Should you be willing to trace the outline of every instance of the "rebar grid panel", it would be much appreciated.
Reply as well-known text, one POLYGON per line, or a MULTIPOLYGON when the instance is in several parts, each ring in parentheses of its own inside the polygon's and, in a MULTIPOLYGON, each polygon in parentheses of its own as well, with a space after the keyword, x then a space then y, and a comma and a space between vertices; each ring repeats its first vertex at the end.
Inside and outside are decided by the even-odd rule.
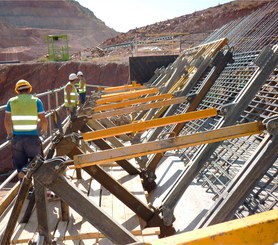
MULTIPOLYGON (((228 64, 201 103, 198 108, 198 110, 205 109, 213 107, 220 109, 224 105, 229 103, 233 101, 238 94, 244 87, 255 71, 257 67, 253 65, 253 62, 259 53, 255 51, 254 52, 242 53, 234 55, 234 64, 228 64)), ((205 131, 213 129, 220 119, 222 117, 215 117, 202 120, 198 120, 187 123, 181 131, 179 135, 186 135, 202 131, 205 131)), ((193 150, 192 148, 184 149, 179 151, 179 155, 183 160, 191 158, 185 155, 189 154, 190 156, 199 148, 195 146, 193 150)), ((189 95, 193 94, 197 94, 201 88, 203 83, 206 81, 206 76, 195 85, 189 93, 189 95)), ((189 105, 188 103, 182 103, 177 109, 174 113, 175 114, 185 113, 189 105)), ((175 124, 170 126, 166 126, 161 133, 164 137, 168 137, 167 133, 171 132, 175 124)), ((209 76, 209 73, 212 68, 205 74, 209 76)), ((185 164, 188 162, 186 160, 185 164)))
POLYGON ((235 218, 240 218, 248 216, 254 214, 274 209, 277 209, 278 205, 278 180, 277 176, 278 172, 278 161, 276 161, 274 165, 269 169, 262 179, 258 182, 257 186, 253 189, 249 196, 245 199, 243 203, 237 210, 235 214, 235 218))
POLYGON ((273 74, 266 82, 262 87, 259 93, 258 94, 248 106, 248 107, 245 111, 245 113, 241 116, 243 122, 258 120, 258 119, 262 120, 267 118, 278 114, 278 78, 277 73, 278 75, 278 70, 277 68, 274 72, 276 75, 273 74))
POLYGON ((214 41, 213 40, 225 37, 229 39, 229 45, 234 47, 234 52, 244 52, 252 50, 260 50, 267 45, 273 45, 277 43, 278 29, 278 12, 277 14, 278 2, 274 0, 273 2, 256 11, 250 15, 239 20, 234 21, 224 26, 215 32, 202 43, 214 41))
POLYGON ((235 176, 244 163, 248 160, 251 155, 256 149, 260 142, 257 137, 251 136, 249 137, 244 137, 232 140, 226 141, 222 143, 208 160, 205 164, 202 170, 197 179, 207 191, 215 193, 214 200, 222 193, 230 182, 235 176))
MULTIPOLYGON (((278 208, 278 158, 277 160, 264 176, 260 179, 255 187, 239 209, 236 212, 235 216, 239 218, 243 217, 260 212, 262 212, 276 208, 278 208)), ((264 85, 245 111, 244 112, 241 120, 242 122, 260 120, 273 116, 278 115, 278 78, 277 69, 264 85)), ((261 136, 256 138, 261 140, 261 136)))
MULTIPOLYGON (((202 186, 215 193, 214 200, 222 193, 233 178, 237 174, 241 167, 257 149, 265 134, 261 134, 248 137, 240 138, 223 142, 217 149, 204 166, 202 170, 197 178, 199 182, 202 182, 202 186)), ((249 196, 244 202, 242 206, 238 209, 235 215, 239 218, 260 212, 267 211, 278 207, 278 181, 277 177, 278 173, 278 161, 275 163, 258 183, 249 196)), ((278 80, 277 71, 275 71, 269 78, 241 116, 239 123, 242 123, 265 119, 278 114, 278 80)))

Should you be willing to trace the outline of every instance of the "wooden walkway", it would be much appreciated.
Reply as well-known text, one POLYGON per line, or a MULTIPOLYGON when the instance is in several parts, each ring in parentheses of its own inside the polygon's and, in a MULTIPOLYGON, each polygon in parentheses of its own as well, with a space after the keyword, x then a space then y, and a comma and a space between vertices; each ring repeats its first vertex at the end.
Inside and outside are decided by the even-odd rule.
MULTIPOLYGON (((116 221, 124 226, 128 230, 132 232, 141 242, 150 242, 157 239, 160 231, 159 227, 142 229, 144 226, 143 221, 130 209, 95 180, 83 170, 81 180, 76 179, 75 174, 69 171, 67 175, 80 191, 81 191, 97 204, 116 221)), ((85 217, 81 217, 77 212, 70 207, 70 221, 61 221, 61 201, 59 200, 47 202, 48 217, 49 229, 51 232, 52 239, 56 240, 58 244, 114 244, 109 240, 87 221, 85 217)), ((105 171, 118 181, 129 191, 144 203, 147 203, 145 192, 142 186, 140 177, 136 175, 131 176, 119 166, 107 166, 109 167, 104 167, 105 171)), ((36 210, 34 209, 28 223, 18 223, 11 239, 11 244, 28 244, 29 241, 37 239, 38 233, 37 234, 38 224, 36 210)), ((12 206, 11 204, 9 208, 0 218, 0 232, 3 233, 11 212, 12 206)), ((20 220, 29 201, 26 199, 21 215, 20 220)))

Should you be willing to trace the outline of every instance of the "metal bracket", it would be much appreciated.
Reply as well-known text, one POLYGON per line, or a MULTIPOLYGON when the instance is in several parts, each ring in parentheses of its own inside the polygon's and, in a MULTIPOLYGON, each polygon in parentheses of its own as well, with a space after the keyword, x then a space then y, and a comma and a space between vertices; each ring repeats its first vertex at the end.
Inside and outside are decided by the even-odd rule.
POLYGON ((228 104, 227 104, 221 107, 219 111, 219 114, 225 117, 230 116, 228 115, 232 114, 232 112, 234 108, 236 105, 236 103, 230 103, 228 104))
POLYGON ((160 134, 158 137, 158 139, 164 139, 165 136, 169 135, 168 139, 169 138, 170 139, 171 138, 175 138, 176 137, 176 133, 174 132, 168 132, 166 133, 160 134))
POLYGON ((37 170, 44 162, 44 158, 40 155, 36 155, 32 160, 29 165, 27 171, 26 175, 25 177, 29 179, 30 179, 35 171, 37 171, 37 170))
POLYGON ((190 103, 191 102, 196 98, 198 94, 196 93, 195 94, 191 94, 185 98, 188 100, 186 101, 190 103))
POLYGON ((266 125, 266 128, 269 134, 272 135, 277 135, 278 133, 278 116, 274 116, 263 120, 263 124, 266 125))

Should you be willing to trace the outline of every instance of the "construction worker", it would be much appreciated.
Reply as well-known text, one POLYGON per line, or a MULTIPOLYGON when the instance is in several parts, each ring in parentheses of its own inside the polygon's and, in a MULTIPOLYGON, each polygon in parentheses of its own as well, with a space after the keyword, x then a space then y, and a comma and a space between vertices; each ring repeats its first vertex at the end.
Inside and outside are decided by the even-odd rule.
POLYGON ((15 86, 15 91, 18 95, 9 99, 6 106, 4 123, 7 134, 7 139, 12 141, 12 157, 14 166, 18 173, 19 180, 23 178, 30 162, 37 154, 43 155, 41 141, 39 137, 38 123, 40 122, 41 133, 45 136, 47 135, 47 129, 48 125, 42 101, 31 94, 32 90, 31 84, 25 80, 19 80, 15 86))
POLYGON ((75 87, 75 84, 78 80, 78 78, 76 74, 75 73, 71 73, 69 76, 69 81, 66 85, 64 89, 64 99, 65 105, 67 112, 70 116, 71 119, 75 118, 77 114, 77 106, 79 102, 79 97, 77 91, 75 87))
POLYGON ((82 104, 84 104, 86 100, 86 81, 84 77, 83 78, 83 73, 80 71, 78 71, 77 76, 79 78, 78 87, 78 91, 81 105, 82 104))

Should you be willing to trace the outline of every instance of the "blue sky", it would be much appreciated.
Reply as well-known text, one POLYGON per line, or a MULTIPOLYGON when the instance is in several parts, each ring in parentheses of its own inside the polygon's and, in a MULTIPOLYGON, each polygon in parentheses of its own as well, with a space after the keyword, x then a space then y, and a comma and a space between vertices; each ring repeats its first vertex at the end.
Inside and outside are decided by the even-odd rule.
POLYGON ((128 30, 137 28, 158 22, 188 14, 224 3, 230 2, 233 0, 76 0, 83 6, 89 9, 108 26, 119 32, 127 32, 128 30))

